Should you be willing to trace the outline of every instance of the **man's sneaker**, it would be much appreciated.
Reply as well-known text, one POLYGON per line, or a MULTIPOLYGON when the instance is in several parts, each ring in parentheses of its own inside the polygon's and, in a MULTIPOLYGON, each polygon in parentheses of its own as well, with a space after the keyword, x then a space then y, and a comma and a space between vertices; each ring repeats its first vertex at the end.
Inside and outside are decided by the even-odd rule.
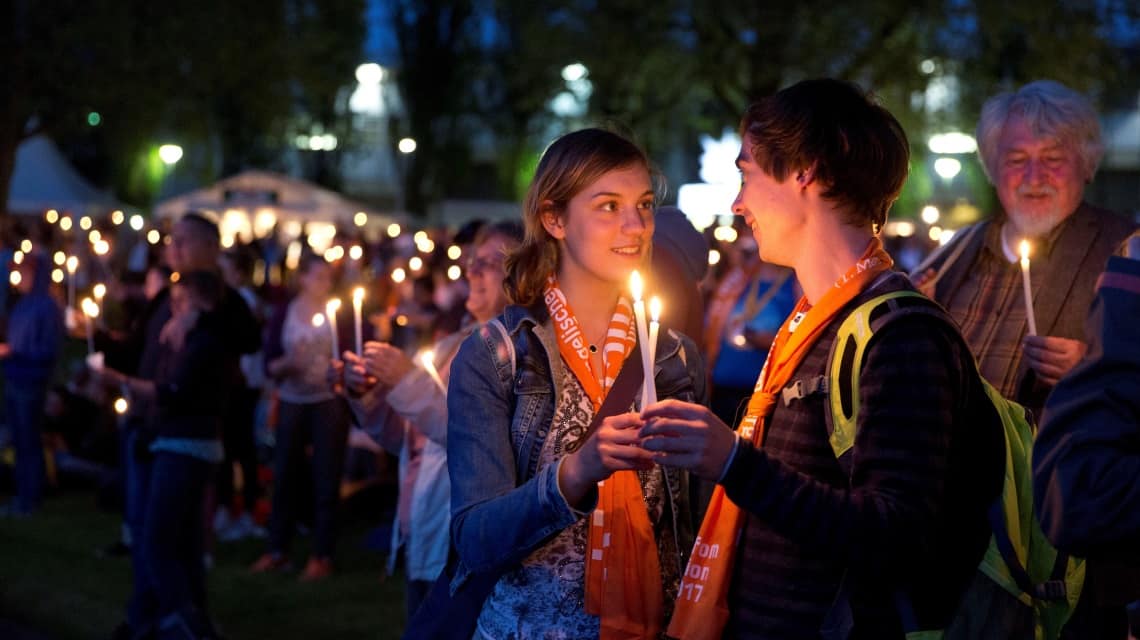
POLYGON ((331 559, 326 557, 311 557, 308 561, 303 571, 299 577, 299 581, 306 582, 319 581, 329 578, 333 572, 331 559))
POLYGON ((282 554, 270 552, 262 555, 250 566, 249 571, 252 573, 263 573, 284 570, 290 568, 290 563, 282 554))

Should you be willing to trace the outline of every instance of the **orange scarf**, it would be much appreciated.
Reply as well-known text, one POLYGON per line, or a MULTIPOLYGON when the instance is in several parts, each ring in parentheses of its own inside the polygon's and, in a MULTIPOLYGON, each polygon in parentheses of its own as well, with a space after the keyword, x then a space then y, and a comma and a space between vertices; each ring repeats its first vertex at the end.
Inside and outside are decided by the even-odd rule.
MULTIPOLYGON (((598 504, 590 516, 586 562, 586 612, 600 617, 600 639, 605 640, 655 638, 660 635, 663 624, 664 609, 657 545, 637 474, 633 471, 619 471, 598 485, 598 504)), ((544 299, 553 323, 562 358, 585 390, 597 413, 636 340, 632 307, 626 299, 620 299, 609 326, 603 348, 604 372, 595 372, 591 366, 588 346, 575 315, 552 276, 547 283, 544 299)))
MULTIPOLYGON (((767 419, 773 412, 778 394, 790 381, 796 369, 842 308, 859 294, 894 263, 875 236, 862 256, 813 307, 803 297, 777 334, 737 432, 755 446, 761 446, 767 419), (796 317, 800 318, 797 326, 790 326, 796 317)), ((729 615, 727 600, 735 552, 744 515, 740 508, 727 498, 722 485, 717 485, 694 545, 681 585, 676 608, 667 635, 684 640, 712 640, 720 637, 729 615)))

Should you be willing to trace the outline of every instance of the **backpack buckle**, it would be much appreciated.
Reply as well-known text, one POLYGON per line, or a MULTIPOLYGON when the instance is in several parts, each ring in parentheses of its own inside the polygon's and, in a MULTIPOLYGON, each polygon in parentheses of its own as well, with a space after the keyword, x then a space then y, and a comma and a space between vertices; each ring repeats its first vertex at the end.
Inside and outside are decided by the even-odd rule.
POLYGON ((802 379, 798 379, 791 383, 782 390, 781 393, 784 406, 788 406, 792 400, 799 400, 815 394, 826 394, 828 391, 828 382, 826 376, 818 376, 806 380, 802 379))

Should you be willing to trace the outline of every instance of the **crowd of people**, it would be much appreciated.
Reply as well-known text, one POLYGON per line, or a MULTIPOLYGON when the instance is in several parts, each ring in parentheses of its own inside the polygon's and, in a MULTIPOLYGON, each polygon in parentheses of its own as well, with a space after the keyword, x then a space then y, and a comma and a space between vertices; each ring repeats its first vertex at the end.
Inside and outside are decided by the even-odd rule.
POLYGON ((977 125, 978 153, 1003 209, 994 217, 961 230, 907 274, 881 232, 907 178, 910 142, 897 119, 855 84, 825 79, 802 81, 748 107, 742 118, 734 241, 697 231, 676 208, 660 206, 663 184, 644 151, 624 135, 589 127, 552 140, 537 165, 518 220, 433 230, 434 246, 339 233, 333 242, 357 252, 307 252, 289 266, 273 240, 222 248, 217 222, 208 213, 188 212, 151 245, 139 237, 127 260, 88 255, 66 279, 53 277, 54 248, 87 250, 89 235, 66 235, 44 220, 6 238, 17 295, 5 300, 4 417, 16 457, 10 517, 35 517, 49 479, 69 470, 103 476, 117 470, 134 585, 117 638, 220 638, 209 612, 206 572, 211 541, 261 536, 267 545, 248 570, 279 573, 294 567, 291 546, 301 512, 312 512, 312 552, 297 575, 306 581, 335 579, 339 505, 349 443, 359 437, 395 460, 397 497, 387 569, 406 578, 407 638, 1127 638, 1127 604, 1140 601, 1135 480, 1138 429, 1140 242, 1135 222, 1082 201, 1103 152, 1097 116, 1085 96, 1045 80, 990 98, 977 125), (55 383, 64 348, 86 338, 89 354, 55 383), (634 271, 665 307, 645 334, 645 304, 634 271), (330 301, 351 299, 366 299, 363 327, 330 301), (75 298, 91 291, 100 312, 77 317, 75 298))

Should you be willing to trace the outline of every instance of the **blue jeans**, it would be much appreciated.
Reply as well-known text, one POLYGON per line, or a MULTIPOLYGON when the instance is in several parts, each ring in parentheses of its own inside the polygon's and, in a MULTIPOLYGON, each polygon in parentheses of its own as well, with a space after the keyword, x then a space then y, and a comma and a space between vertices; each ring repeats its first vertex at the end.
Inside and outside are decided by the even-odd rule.
POLYGON ((205 572, 203 561, 205 531, 204 498, 215 471, 214 464, 190 456, 158 451, 154 459, 150 482, 150 490, 144 519, 142 544, 146 578, 157 600, 159 621, 178 615, 194 620, 205 620, 206 601, 205 572))
POLYGON ((153 461, 148 457, 140 457, 136 453, 140 436, 137 428, 128 427, 125 432, 125 454, 123 459, 125 494, 124 516, 131 534, 132 583, 132 593, 127 609, 127 620, 133 630, 150 629, 157 621, 157 598, 148 578, 147 561, 144 551, 144 521, 149 494, 153 461))
POLYGON ((335 522, 348 435, 348 414, 343 399, 336 398, 322 402, 297 404, 285 401, 280 402, 274 458, 274 483, 272 495, 272 510, 269 528, 271 551, 283 554, 288 553, 295 524, 298 495, 304 494, 301 473, 305 466, 305 449, 307 444, 312 443, 312 482, 314 498, 313 556, 332 557, 336 532, 335 522))
POLYGON ((12 432, 15 460, 16 495, 14 505, 16 511, 28 513, 36 510, 42 501, 45 483, 45 468, 43 444, 41 431, 46 393, 46 385, 26 385, 8 378, 5 385, 4 397, 8 423, 12 432))

